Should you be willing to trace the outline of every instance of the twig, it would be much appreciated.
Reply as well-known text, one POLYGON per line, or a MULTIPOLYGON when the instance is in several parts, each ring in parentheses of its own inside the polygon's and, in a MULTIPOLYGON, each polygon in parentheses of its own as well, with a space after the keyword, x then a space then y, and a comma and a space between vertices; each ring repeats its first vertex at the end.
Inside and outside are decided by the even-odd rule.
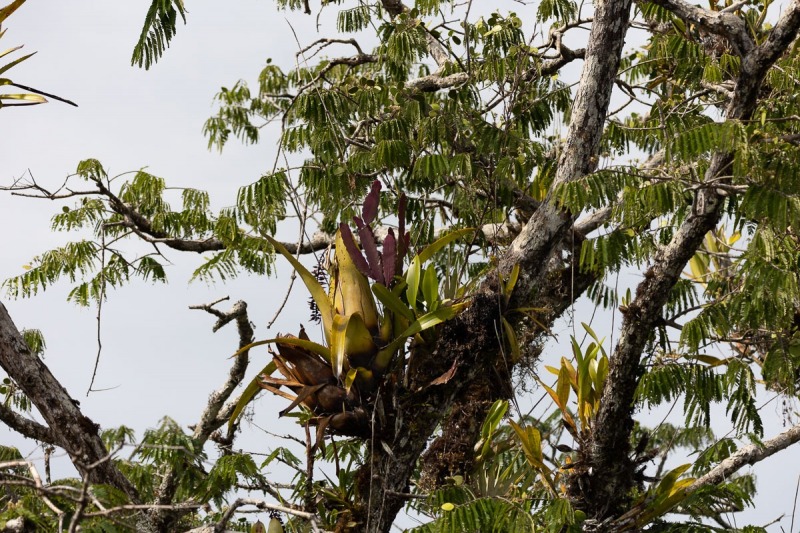
POLYGON ((97 301, 96 330, 97 351, 89 386, 88 386, 86 393, 87 398, 90 393, 94 391, 93 387, 96 377, 102 351, 101 327, 102 307, 104 298, 105 300, 106 284, 105 272, 106 262, 106 251, 105 232, 104 228, 100 230, 101 236, 101 240, 100 255, 101 255, 99 276, 100 278, 100 293, 97 301))
POLYGON ((215 525, 213 529, 214 533, 222 533, 225 527, 239 507, 247 505, 251 505, 261 510, 272 510, 291 515, 311 521, 313 526, 316 521, 316 514, 290 508, 282 505, 273 504, 260 500, 248 498, 239 498, 230 505, 221 518, 215 525))
POLYGON ((46 489, 43 484, 38 472, 32 462, 24 460, 15 460, 0 463, 0 470, 11 468, 15 468, 24 467, 28 469, 30 474, 33 485, 37 492, 39 492, 45 505, 55 513, 59 518, 60 521, 65 512, 60 509, 45 495, 46 489))

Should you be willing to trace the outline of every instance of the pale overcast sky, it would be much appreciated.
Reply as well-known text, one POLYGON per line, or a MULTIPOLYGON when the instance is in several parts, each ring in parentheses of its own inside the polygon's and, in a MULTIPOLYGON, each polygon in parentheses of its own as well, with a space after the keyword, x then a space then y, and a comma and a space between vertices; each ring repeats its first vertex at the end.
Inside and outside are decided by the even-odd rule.
MULTIPOLYGON (((20 44, 38 54, 9 72, 14 80, 76 101, 78 109, 59 103, 2 111, 3 142, 0 146, 0 184, 6 185, 30 170, 41 184, 56 188, 83 158, 98 158, 111 175, 144 167, 175 185, 209 190, 215 208, 233 203, 238 186, 250 183, 273 165, 277 135, 266 130, 261 145, 244 147, 233 140, 222 155, 208 150, 200 128, 213 111, 212 98, 219 88, 243 77, 253 85, 266 57, 286 66, 292 65, 297 45, 289 25, 293 25, 304 45, 316 38, 314 17, 278 12, 272 0, 202 1, 189 3, 189 18, 160 62, 149 71, 130 67, 130 56, 150 1, 116 2, 81 0, 46 2, 31 0, 8 20, 2 48, 20 44)), ((175 264, 167 270, 172 284, 165 286, 137 282, 110 294, 103 312, 103 353, 95 387, 113 389, 85 396, 96 354, 96 309, 79 309, 65 300, 70 287, 63 282, 30 300, 11 301, 0 295, 19 328, 42 328, 47 340, 46 362, 92 419, 107 427, 125 423, 140 432, 167 414, 183 425, 195 422, 208 394, 222 383, 238 338, 231 325, 212 335, 213 316, 187 309, 189 305, 207 303, 229 294, 232 302, 220 304, 223 311, 239 298, 247 301, 258 339, 294 330, 308 318, 305 289, 297 286, 289 306, 270 332, 264 327, 283 297, 289 271, 281 264, 283 275, 270 279, 247 277, 221 285, 187 284, 190 273, 200 262, 199 257, 176 253, 168 254, 175 264)), ((66 234, 51 234, 49 219, 62 205, 0 194, 0 279, 18 275, 33 256, 65 241, 66 234)), ((794 449, 761 464, 759 507, 748 515, 761 524, 791 511, 799 467, 794 449)), ((286 406, 284 400, 264 395, 258 405, 257 423, 279 432, 297 431, 291 423, 277 421, 274 412, 286 406)), ((765 408, 766 438, 782 430, 779 403, 774 402, 765 408)), ((252 434, 237 443, 246 449, 263 453, 269 445, 263 435, 252 434)), ((38 457, 33 444, 15 437, 2 425, 0 439, 38 457)), ((267 354, 262 350, 252 355, 251 375, 263 366, 267 354)), ((322 28, 332 28, 331 8, 322 28)), ((524 8, 515 3, 513 8, 525 19, 524 8)), ((564 353, 556 349, 547 356, 554 359, 564 353)), ((724 434, 729 426, 721 423, 716 430, 724 434)), ((562 337, 568 340, 569 331, 562 327, 562 337)), ((788 530, 789 518, 780 523, 788 530)))

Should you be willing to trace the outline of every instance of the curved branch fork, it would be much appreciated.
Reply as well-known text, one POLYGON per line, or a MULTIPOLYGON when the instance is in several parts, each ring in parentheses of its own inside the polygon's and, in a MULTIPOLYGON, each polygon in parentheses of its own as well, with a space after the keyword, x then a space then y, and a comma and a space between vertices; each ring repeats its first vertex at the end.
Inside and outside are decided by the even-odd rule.
MULTIPOLYGON (((615 349, 590 444, 585 451, 589 459, 586 469, 575 473, 571 481, 570 493, 576 504, 584 508, 593 519, 602 521, 624 509, 633 481, 630 453, 630 436, 633 426, 634 395, 641 375, 640 359, 649 334, 659 319, 671 289, 678 280, 685 265, 694 254, 707 233, 715 228, 722 216, 725 193, 716 187, 699 189, 695 195, 691 212, 677 230, 671 242, 658 253, 637 290, 635 299, 625 312, 620 339, 615 349)), ((800 24, 800 0, 792 0, 768 37, 760 46, 748 47, 740 43, 743 53, 741 72, 726 114, 728 120, 747 120, 756 106, 761 84, 768 71, 796 38, 800 24)), ((733 153, 719 152, 713 154, 704 182, 724 181, 733 159, 733 153)), ((680 16, 693 17, 700 16, 680 0, 655 0, 673 10, 680 16)))

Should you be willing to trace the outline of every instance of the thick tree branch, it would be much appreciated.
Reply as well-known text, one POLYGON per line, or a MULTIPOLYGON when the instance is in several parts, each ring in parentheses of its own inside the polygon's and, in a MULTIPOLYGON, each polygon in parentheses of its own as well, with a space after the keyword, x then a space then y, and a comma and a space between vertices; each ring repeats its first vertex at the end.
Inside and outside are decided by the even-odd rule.
POLYGON ((744 20, 735 14, 725 11, 713 11, 696 6, 682 0, 652 0, 653 3, 667 9, 688 24, 693 24, 704 31, 728 39, 737 55, 744 57, 752 51, 755 45, 747 30, 744 20))
POLYGON ((107 460, 108 453, 98 433, 99 426, 82 414, 76 401, 72 398, 39 357, 31 352, 7 312, 5 306, 0 303, 0 365, 17 384, 36 407, 49 427, 54 444, 66 450, 79 472, 93 482, 112 485, 125 493, 133 501, 138 501, 137 491, 116 467, 112 461, 107 460))
MULTIPOLYGON (((594 170, 597 163, 597 153, 619 64, 630 15, 630 0, 605 2, 597 6, 587 47, 582 75, 573 106, 569 128, 554 181, 554 186, 581 178, 594 170)), ((543 283, 541 276, 546 258, 556 242, 564 238, 573 221, 571 214, 556 207, 548 200, 535 212, 499 263, 500 274, 507 274, 517 263, 522 267, 514 298, 524 298, 543 283)))
POLYGON ((13 430, 28 438, 44 443, 55 445, 56 441, 55 437, 52 431, 47 427, 25 417, 15 412, 0 402, 0 420, 13 430))
POLYGON ((437 74, 433 74, 411 80, 405 83, 405 87, 424 92, 433 92, 444 89, 459 86, 467 82, 469 78, 468 73, 460 72, 444 76, 437 74))
POLYGON ((687 493, 691 493, 705 486, 720 484, 741 468, 748 465, 753 465, 800 441, 800 423, 786 431, 774 437, 759 444, 752 444, 742 448, 724 460, 710 471, 694 481, 687 489, 687 493))
MULTIPOLYGON (((598 524, 622 510, 629 497, 633 481, 633 466, 630 456, 630 436, 633 426, 633 399, 641 373, 639 363, 643 350, 668 298, 671 289, 680 277, 682 270, 699 246, 707 233, 717 225, 723 213, 724 193, 712 185, 696 192, 691 212, 677 230, 671 242, 657 254, 643 281, 637 289, 635 298, 625 313, 620 339, 615 349, 590 443, 584 451, 589 455, 585 470, 575 472, 571 480, 571 496, 598 524)), ((742 61, 742 67, 733 98, 726 113, 729 120, 747 120, 754 110, 762 81, 772 63, 778 59, 792 41, 800 23, 800 0, 795 0, 789 6, 770 37, 762 46, 751 51, 742 61)), ((728 173, 733 157, 731 153, 717 152, 712 157, 703 182, 715 183, 728 173)))
MULTIPOLYGON (((396 417, 387 434, 375 436, 368 461, 359 472, 359 491, 366 499, 361 520, 366 521, 365 530, 371 532, 388 531, 405 499, 392 494, 407 492, 409 480, 417 460, 434 430, 457 396, 480 374, 495 372, 495 362, 501 361, 501 343, 497 331, 497 323, 503 310, 496 293, 498 285, 496 277, 491 275, 468 309, 455 319, 444 324, 436 349, 419 368, 409 368, 409 391, 420 391, 401 395, 392 405, 383 405, 383 411, 396 417), (455 367, 455 377, 441 384, 431 385, 434 379, 447 373, 455 367), (385 442, 393 453, 387 453, 380 441, 385 442)), ((630 0, 611 0, 597 5, 586 54, 582 82, 577 92, 568 135, 555 180, 560 183, 580 178, 595 169, 597 152, 619 63, 630 14, 630 0)), ((571 241, 572 214, 559 210, 548 200, 538 208, 499 262, 499 275, 506 275, 517 263, 522 267, 511 307, 524 307, 536 300, 535 289, 549 288, 552 280, 542 281, 549 269, 563 262, 559 254, 563 243, 571 241)))

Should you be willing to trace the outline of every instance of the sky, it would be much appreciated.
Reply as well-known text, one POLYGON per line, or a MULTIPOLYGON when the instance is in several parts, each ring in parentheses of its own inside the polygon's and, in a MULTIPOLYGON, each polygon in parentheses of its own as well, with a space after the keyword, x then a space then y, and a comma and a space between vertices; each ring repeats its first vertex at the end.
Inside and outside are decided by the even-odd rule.
MULTIPOLYGON (((215 209, 232 204, 239 186, 252 182, 272 165, 275 136, 258 146, 242 147, 233 141, 223 155, 209 151, 201 132, 204 121, 213 113, 212 98, 220 86, 248 76, 253 80, 270 55, 292 56, 295 48, 284 14, 277 14, 268 2, 233 2, 221 11, 208 2, 191 10, 189 25, 179 28, 179 35, 163 60, 149 71, 130 67, 129 60, 147 6, 145 2, 130 2, 123 5, 86 1, 25 5, 9 22, 5 43, 22 43, 39 53, 12 71, 16 80, 77 102, 78 109, 56 102, 41 106, 4 110, 3 119, 7 140, 0 148, 1 176, 5 185, 29 172, 44 186, 57 188, 83 158, 98 158, 111 176, 143 168, 166 179, 170 186, 208 189, 215 209)), ((103 352, 97 386, 119 388, 81 400, 101 423, 111 423, 119 414, 112 406, 114 398, 148 397, 132 415, 137 425, 169 412, 178 419, 195 415, 197 402, 219 381, 237 337, 234 330, 211 334, 212 317, 187 306, 213 301, 223 296, 250 301, 253 321, 262 328, 274 311, 273 300, 286 286, 283 280, 246 277, 226 285, 187 284, 193 268, 200 264, 200 257, 169 253, 168 287, 137 282, 110 295, 103 314, 103 352), (188 384, 198 397, 182 398, 176 412, 170 403, 188 393, 183 386, 188 384), (258 305, 261 298, 271 305, 258 305)), ((54 286, 32 300, 4 301, 20 327, 43 328, 48 343, 47 360, 57 374, 63 369, 68 388, 75 396, 85 396, 95 345, 95 309, 82 310, 64 301, 70 287, 65 283, 54 286)), ((19 274, 33 256, 73 236, 51 233, 48 219, 62 207, 46 201, 17 198, 0 194, 2 219, 13 222, 13 231, 2 231, 0 270, 3 278, 19 274)))
MULTIPOLYGON (((3 141, 0 145, 0 185, 6 185, 30 172, 42 186, 57 188, 83 158, 98 158, 111 176, 143 168, 166 179, 169 185, 205 189, 211 194, 213 210, 233 203, 238 187, 252 182, 273 166, 278 130, 265 128, 260 145, 246 147, 232 140, 222 154, 209 150, 201 132, 204 121, 213 114, 212 95, 243 77, 253 85, 267 58, 289 67, 298 48, 292 27, 304 46, 318 37, 314 17, 280 12, 270 0, 202 1, 189 3, 188 25, 182 26, 165 56, 149 71, 130 66, 130 56, 149 2, 110 2, 95 0, 72 0, 68 2, 29 2, 8 20, 2 48, 25 43, 25 52, 39 52, 9 72, 15 81, 73 100, 78 109, 58 102, 2 111, 3 141)), ((285 310, 270 331, 265 328, 285 294, 289 270, 279 261, 278 275, 270 279, 246 276, 224 284, 187 283, 193 269, 201 263, 198 256, 169 252, 168 286, 136 282, 111 294, 103 307, 101 336, 103 347, 95 387, 108 390, 86 394, 97 353, 97 308, 81 309, 66 301, 69 285, 61 282, 29 300, 12 300, 0 294, 18 328, 41 328, 47 341, 46 362, 91 419, 108 428, 124 423, 140 433, 166 414, 185 425, 195 422, 209 393, 223 382, 238 340, 232 325, 212 334, 214 317, 187 307, 231 297, 218 308, 226 311, 235 300, 246 299, 258 339, 280 332, 296 332, 300 323, 308 321, 305 289, 296 286, 285 310)), ((0 194, 0 280, 19 274, 32 257, 74 236, 51 233, 49 219, 63 204, 0 194)), ((791 510, 800 467, 794 450, 762 463, 757 470, 762 488, 757 509, 747 514, 761 525, 791 510)), ((263 395, 257 406, 256 423, 274 433, 291 433, 297 428, 272 414, 286 405, 283 399, 263 395)), ((767 438, 782 430, 780 404, 773 402, 765 408, 767 438)), ((256 429, 237 443, 246 450, 263 453, 269 445, 264 434, 256 429)), ((16 445, 36 459, 42 455, 31 441, 22 441, 0 426, 0 443, 16 445)), ((253 353, 249 378, 266 362, 266 352, 253 353)), ((323 30, 332 28, 330 12, 320 20, 323 30)), ((558 331, 568 342, 570 328, 563 323, 558 331)), ((291 229, 279 237, 295 239, 291 229)), ((515 3, 517 12, 524 17, 524 9, 515 3)), ((789 521, 780 522, 788 532, 789 521)))

